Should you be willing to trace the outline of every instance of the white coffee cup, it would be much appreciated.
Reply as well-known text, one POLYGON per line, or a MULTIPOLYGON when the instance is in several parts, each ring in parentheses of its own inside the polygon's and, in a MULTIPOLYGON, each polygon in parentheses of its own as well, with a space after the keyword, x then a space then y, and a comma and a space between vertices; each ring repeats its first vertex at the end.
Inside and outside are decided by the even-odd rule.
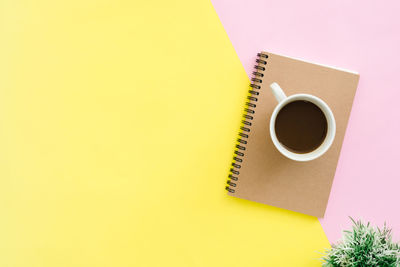
POLYGON ((336 130, 336 126, 334 116, 331 110, 327 104, 319 98, 315 96, 307 94, 297 94, 287 97, 283 91, 278 84, 274 82, 270 85, 273 94, 277 100, 278 104, 275 108, 272 114, 270 121, 270 134, 273 142, 278 151, 288 158, 297 161, 308 161, 313 160, 323 155, 329 148, 332 144, 334 139, 336 130), (326 136, 324 140, 319 147, 312 151, 307 153, 296 153, 289 150, 279 142, 276 135, 275 128, 275 124, 276 118, 281 109, 287 104, 299 100, 308 101, 314 104, 319 107, 324 114, 327 121, 327 132, 326 136))

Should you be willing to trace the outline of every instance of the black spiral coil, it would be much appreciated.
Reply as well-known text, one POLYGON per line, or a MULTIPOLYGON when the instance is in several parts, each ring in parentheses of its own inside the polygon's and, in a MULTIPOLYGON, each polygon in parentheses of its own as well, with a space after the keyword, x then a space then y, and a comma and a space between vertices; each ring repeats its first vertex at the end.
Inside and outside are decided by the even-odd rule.
POLYGON ((228 177, 227 186, 224 188, 231 193, 235 193, 235 189, 237 185, 238 177, 245 153, 247 141, 251 129, 253 117, 255 113, 256 103, 258 100, 257 96, 260 94, 259 89, 261 89, 262 78, 264 77, 263 71, 266 69, 268 55, 258 52, 256 62, 259 63, 254 66, 255 70, 252 74, 253 74, 253 78, 251 80, 249 94, 246 98, 249 100, 246 104, 245 112, 243 116, 242 124, 243 124, 240 128, 239 137, 237 140, 236 149, 234 153, 233 161, 231 165, 230 173, 228 177))

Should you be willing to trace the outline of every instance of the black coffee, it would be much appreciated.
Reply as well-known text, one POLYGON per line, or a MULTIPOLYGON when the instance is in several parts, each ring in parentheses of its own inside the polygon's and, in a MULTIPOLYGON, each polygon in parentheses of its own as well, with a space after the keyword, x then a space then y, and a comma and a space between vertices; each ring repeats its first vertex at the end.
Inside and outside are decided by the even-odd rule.
POLYGON ((295 153, 307 153, 312 151, 319 147, 323 142, 327 134, 327 121, 325 115, 318 106, 308 101, 299 100, 289 103, 280 110, 276 118, 275 125, 275 131, 277 138, 281 144, 289 150, 295 153))

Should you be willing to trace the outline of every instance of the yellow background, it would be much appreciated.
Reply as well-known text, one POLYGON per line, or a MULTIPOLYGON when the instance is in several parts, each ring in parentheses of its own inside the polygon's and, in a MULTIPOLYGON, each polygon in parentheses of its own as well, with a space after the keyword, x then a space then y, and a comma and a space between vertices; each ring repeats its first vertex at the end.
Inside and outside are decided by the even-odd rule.
POLYGON ((224 189, 249 81, 210 2, 177 0, 159 1, 37 1, 0 0, 0 260, 0 267, 114 266, 319 266, 319 252, 330 246, 316 218, 226 196, 224 189))

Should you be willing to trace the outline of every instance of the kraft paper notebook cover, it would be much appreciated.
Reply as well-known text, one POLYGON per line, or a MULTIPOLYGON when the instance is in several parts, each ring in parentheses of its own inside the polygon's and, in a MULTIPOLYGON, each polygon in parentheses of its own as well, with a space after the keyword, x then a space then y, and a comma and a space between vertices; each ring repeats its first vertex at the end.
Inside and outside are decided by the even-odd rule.
POLYGON ((357 73, 295 59, 266 52, 258 53, 257 64, 253 73, 252 83, 241 129, 236 147, 234 159, 230 172, 227 189, 229 195, 323 218, 325 212, 347 124, 359 78, 357 73), (325 101, 330 107, 336 119, 336 137, 330 149, 320 158, 307 162, 296 162, 287 158, 280 154, 273 144, 269 132, 269 120, 277 102, 272 94, 269 85, 276 81, 288 96, 299 93, 305 93, 314 95, 325 101))

